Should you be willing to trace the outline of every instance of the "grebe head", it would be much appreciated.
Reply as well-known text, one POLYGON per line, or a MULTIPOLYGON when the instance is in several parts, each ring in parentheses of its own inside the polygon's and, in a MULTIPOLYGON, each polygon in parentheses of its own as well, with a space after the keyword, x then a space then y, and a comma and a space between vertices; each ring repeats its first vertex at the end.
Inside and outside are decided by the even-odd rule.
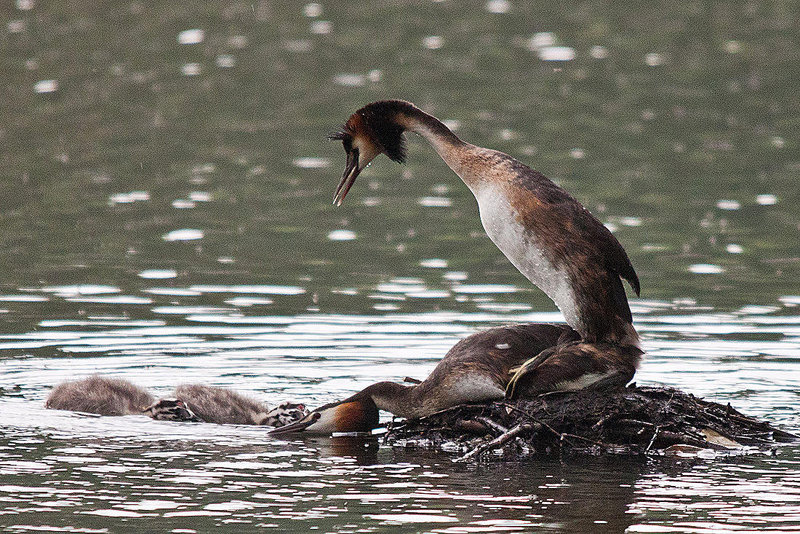
POLYGON ((293 403, 287 401, 274 408, 265 414, 264 419, 260 424, 276 427, 281 427, 299 421, 311 413, 303 403, 293 403))
POLYGON ((294 423, 279 427, 269 432, 270 435, 278 435, 299 432, 318 434, 330 434, 334 432, 368 432, 377 427, 379 420, 378 408, 370 396, 366 395, 362 392, 342 401, 325 405, 313 411, 302 419, 294 423))
POLYGON ((151 405, 143 409, 142 412, 152 418, 158 420, 201 422, 203 421, 188 407, 184 401, 174 398, 162 398, 151 405))
POLYGON ((334 204, 340 205, 360 173, 374 158, 383 153, 394 161, 401 163, 405 161, 405 142, 403 136, 404 127, 397 122, 398 113, 414 108, 413 104, 397 100, 389 100, 371 103, 355 112, 338 132, 329 137, 333 140, 341 140, 347 156, 346 167, 334 197, 334 204))

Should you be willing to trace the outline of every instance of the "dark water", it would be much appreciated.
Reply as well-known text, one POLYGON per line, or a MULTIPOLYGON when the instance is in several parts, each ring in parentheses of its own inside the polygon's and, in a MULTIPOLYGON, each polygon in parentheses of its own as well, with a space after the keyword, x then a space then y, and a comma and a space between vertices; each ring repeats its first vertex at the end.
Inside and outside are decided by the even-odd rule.
POLYGON ((555 306, 513 269, 484 235, 471 194, 422 141, 411 139, 407 166, 379 159, 362 175, 342 209, 329 205, 344 162, 341 148, 324 140, 354 110, 373 99, 409 98, 447 122, 468 141, 508 152, 557 180, 614 230, 636 266, 644 291, 631 305, 648 354, 637 381, 674 385, 793 429, 800 429, 800 204, 798 7, 793 2, 535 4, 526 2, 181 2, 17 2, 0 10, 0 442, 0 526, 4 531, 124 532, 276 529, 333 532, 412 531, 440 532, 603 531, 657 532, 800 531, 800 452, 790 446, 777 454, 650 461, 549 459, 521 464, 455 466, 446 455, 395 450, 370 442, 269 440, 259 428, 159 423, 142 417, 100 418, 43 410, 42 403, 55 382, 95 373, 126 378, 165 395, 180 381, 233 387, 272 404, 289 398, 315 405, 341 398, 378 380, 425 376, 449 347, 470 332, 503 323, 559 320, 555 306))

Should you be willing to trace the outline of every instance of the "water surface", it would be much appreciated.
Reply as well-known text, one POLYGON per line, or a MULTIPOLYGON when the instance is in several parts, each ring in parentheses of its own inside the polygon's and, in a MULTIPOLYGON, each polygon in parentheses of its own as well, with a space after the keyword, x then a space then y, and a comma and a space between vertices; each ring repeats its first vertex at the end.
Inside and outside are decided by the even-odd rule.
POLYGON ((472 195, 421 140, 410 139, 407 166, 380 159, 364 172, 341 209, 329 204, 345 159, 340 147, 324 140, 359 106, 380 98, 408 98, 436 115, 469 142, 502 150, 534 166, 570 191, 618 235, 642 280, 643 296, 630 302, 648 354, 636 381, 676 386, 794 430, 800 428, 800 287, 797 91, 796 7, 792 2, 658 3, 638 7, 587 2, 569 8, 510 1, 357 3, 145 2, 49 4, 19 0, 0 15, 0 188, 0 525, 4 531, 120 532, 233 530, 486 532, 545 531, 800 532, 800 453, 791 446, 766 455, 666 460, 548 458, 519 464, 459 465, 443 454, 390 449, 373 440, 272 440, 259 428, 157 422, 138 416, 103 418, 42 409, 53 384, 94 373, 125 378, 166 396, 181 381, 231 387, 271 404, 290 399, 314 406, 342 398, 378 380, 425 377, 450 346, 473 331, 505 323, 561 320, 556 308, 503 258, 482 231, 472 195))

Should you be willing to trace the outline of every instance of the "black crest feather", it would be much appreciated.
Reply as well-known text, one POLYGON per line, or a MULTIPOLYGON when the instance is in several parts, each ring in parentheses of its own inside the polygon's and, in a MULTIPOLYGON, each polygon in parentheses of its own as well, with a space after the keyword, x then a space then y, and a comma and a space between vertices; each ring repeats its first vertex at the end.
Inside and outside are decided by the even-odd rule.
POLYGON ((378 143, 382 146, 387 156, 394 161, 402 163, 406 160, 406 151, 405 140, 403 136, 404 129, 397 121, 397 115, 402 114, 412 115, 418 108, 407 102, 398 100, 386 100, 371 103, 358 110, 356 114, 362 118, 365 125, 378 143))

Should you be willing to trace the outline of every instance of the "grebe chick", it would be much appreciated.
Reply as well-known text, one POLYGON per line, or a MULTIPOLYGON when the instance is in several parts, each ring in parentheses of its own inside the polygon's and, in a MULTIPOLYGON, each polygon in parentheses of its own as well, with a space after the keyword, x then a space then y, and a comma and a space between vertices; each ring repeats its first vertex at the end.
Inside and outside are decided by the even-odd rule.
MULTIPOLYGON (((425 380, 417 384, 407 385, 391 382, 379 382, 342 401, 325 405, 313 411, 301 421, 269 432, 275 435, 301 431, 319 433, 368 431, 378 426, 379 410, 387 411, 395 415, 411 419, 423 417, 460 404, 503 399, 510 379, 516 369, 534 356, 556 345, 566 345, 579 339, 578 333, 566 325, 528 324, 494 328, 468 336, 453 346, 425 380)), ((550 390, 555 384, 541 382, 554 379, 546 373, 529 374, 531 381, 525 381, 526 387, 550 390)))
POLYGON ((267 417, 263 424, 267 426, 281 427, 298 421, 309 415, 310 411, 304 403, 294 403, 287 401, 280 404, 267 412, 267 417))
POLYGON ((203 422, 182 400, 175 398, 160 398, 152 404, 143 409, 142 412, 153 419, 158 420, 188 422, 203 422))
POLYGON ((260 402, 225 388, 203 385, 182 385, 177 387, 174 393, 179 402, 183 402, 201 421, 219 424, 261 425, 276 426, 282 426, 302 418, 309 412, 303 404, 286 402, 270 410, 260 402))
POLYGON ((440 121, 407 101, 388 100, 371 103, 355 112, 333 139, 341 140, 347 155, 346 167, 334 197, 334 204, 340 205, 361 171, 381 152, 396 162, 405 161, 404 131, 412 131, 425 138, 445 162, 466 184, 477 200, 482 224, 488 236, 519 271, 551 298, 562 312, 567 322, 586 342, 605 342, 623 345, 638 345, 639 338, 632 325, 632 317, 621 278, 627 280, 638 296, 640 288, 638 278, 623 248, 611 232, 575 199, 543 175, 508 155, 498 151, 479 147, 464 142, 440 121))
POLYGON ((64 382, 54 387, 45 403, 47 409, 66 410, 103 415, 116 416, 135 414, 141 414, 144 409, 153 403, 154 397, 144 389, 126 380, 102 377, 95 375, 80 380, 64 382))

